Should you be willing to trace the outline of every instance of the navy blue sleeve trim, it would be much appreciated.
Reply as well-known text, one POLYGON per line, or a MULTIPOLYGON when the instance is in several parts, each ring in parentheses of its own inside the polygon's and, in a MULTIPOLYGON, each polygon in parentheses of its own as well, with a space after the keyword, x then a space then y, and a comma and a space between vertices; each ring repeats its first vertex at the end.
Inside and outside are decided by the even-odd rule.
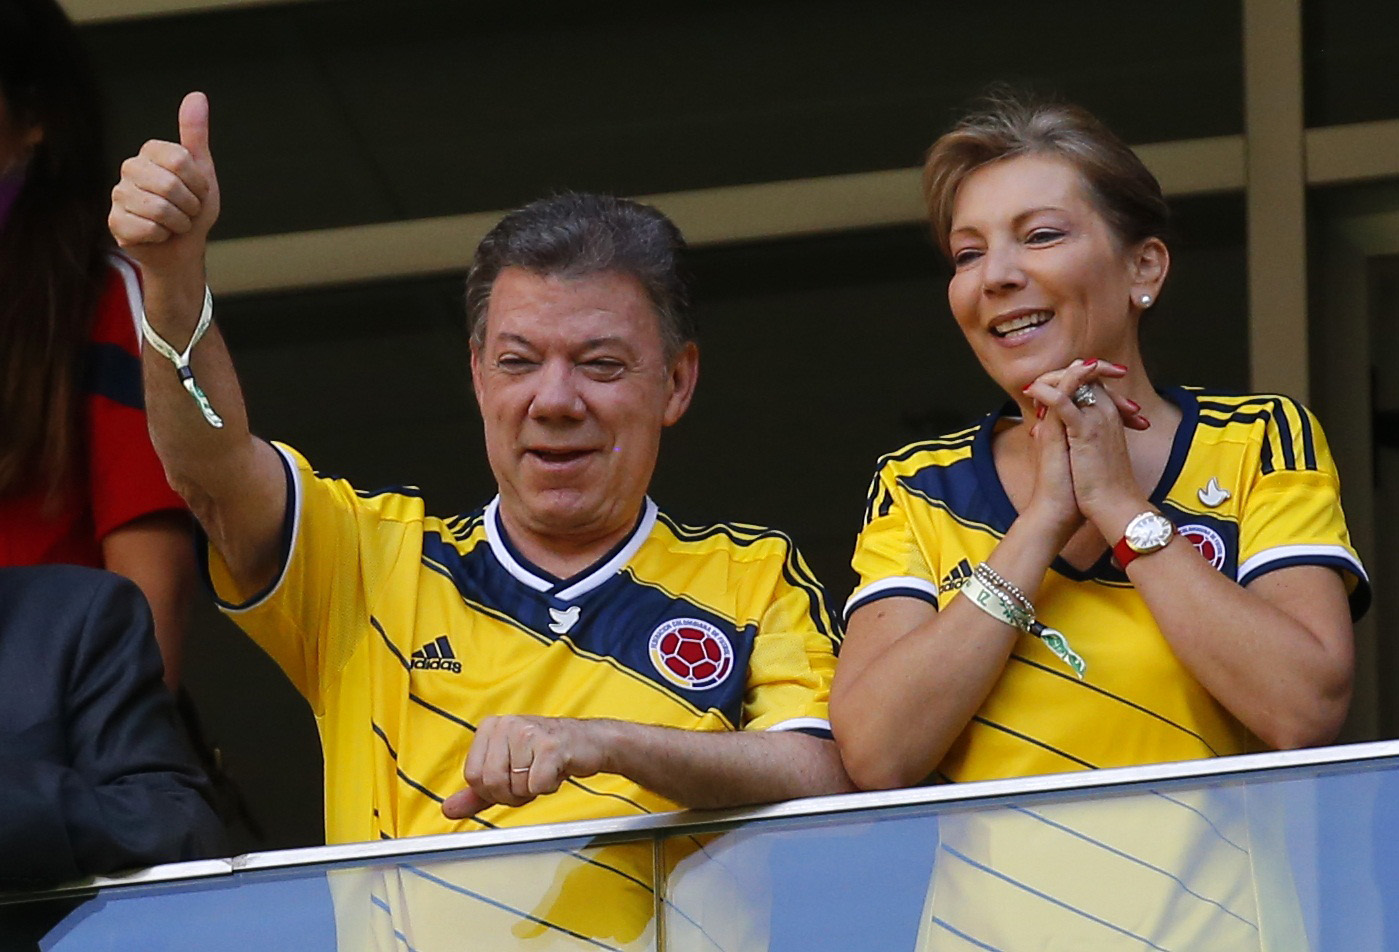
POLYGON ((220 598, 211 579, 208 562, 209 541, 202 527, 196 522, 194 545, 201 580, 217 606, 226 611, 239 611, 244 610, 266 599, 277 587, 283 579, 290 558, 296 514, 295 478, 289 462, 283 453, 278 450, 277 455, 282 464, 286 487, 286 498, 279 550, 278 568, 273 578, 263 590, 241 603, 233 603, 220 598))
POLYGON ((1358 573, 1355 563, 1349 560, 1334 556, 1315 555, 1286 558, 1268 562, 1239 580, 1239 584, 1245 587, 1270 572, 1287 567, 1305 565, 1318 565, 1334 568, 1357 579, 1357 585, 1349 595, 1349 603, 1352 621, 1358 621, 1368 612, 1372 599, 1372 589, 1367 579, 1358 573))
POLYGON ((83 391, 89 394, 103 396, 121 405, 138 410, 145 410, 140 360, 114 343, 89 343, 86 349, 83 382, 83 391))
POLYGON ((882 599, 895 596, 910 597, 916 598, 930 604, 937 610, 939 602, 935 596, 924 590, 913 588, 892 587, 880 590, 847 603, 844 613, 844 621, 847 625, 850 618, 857 609, 882 599))
POLYGON ((834 740, 833 734, 830 729, 812 728, 793 728, 783 733, 801 733, 810 736, 828 740, 834 740))

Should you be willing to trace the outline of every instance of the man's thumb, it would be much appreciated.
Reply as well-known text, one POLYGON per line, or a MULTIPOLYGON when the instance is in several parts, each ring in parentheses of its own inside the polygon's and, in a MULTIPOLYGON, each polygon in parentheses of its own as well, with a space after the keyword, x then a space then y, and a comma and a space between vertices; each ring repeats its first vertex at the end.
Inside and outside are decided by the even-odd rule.
POLYGON ((209 149, 209 105, 207 97, 201 92, 191 92, 184 97, 179 110, 179 126, 180 142, 196 160, 211 160, 212 156, 209 149))
POLYGON ((442 813, 449 819, 465 819, 473 816, 478 812, 491 805, 469 787, 447 797, 442 803, 442 813))

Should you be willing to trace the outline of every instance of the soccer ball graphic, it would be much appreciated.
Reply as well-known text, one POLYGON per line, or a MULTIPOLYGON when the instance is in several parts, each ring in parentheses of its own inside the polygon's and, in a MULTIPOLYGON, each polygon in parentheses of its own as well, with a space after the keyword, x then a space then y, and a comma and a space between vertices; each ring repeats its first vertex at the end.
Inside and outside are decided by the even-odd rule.
POLYGON ((1188 525, 1180 528, 1178 532, 1200 551, 1203 557, 1217 570, 1223 570, 1227 555, 1225 542, 1218 532, 1204 525, 1188 525))
POLYGON ((665 679, 678 686, 691 690, 703 690, 721 683, 733 670, 733 650, 728 638, 716 627, 699 619, 683 618, 668 621, 653 632, 649 641, 649 653, 654 667, 665 679))

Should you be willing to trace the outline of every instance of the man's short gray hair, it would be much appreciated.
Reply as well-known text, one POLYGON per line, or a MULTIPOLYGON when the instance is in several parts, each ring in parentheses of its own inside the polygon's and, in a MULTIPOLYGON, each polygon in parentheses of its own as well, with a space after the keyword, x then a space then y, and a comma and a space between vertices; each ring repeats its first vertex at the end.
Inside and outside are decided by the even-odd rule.
POLYGON ((696 339, 696 327, 690 303, 689 280, 683 266, 685 242, 678 228, 661 212, 650 206, 617 197, 584 193, 565 193, 536 201, 509 213, 479 242, 466 283, 467 331, 474 347, 484 344, 486 315, 494 282, 505 267, 518 267, 544 277, 579 278, 604 272, 631 275, 643 286, 655 310, 667 359, 675 357, 686 343, 696 339))

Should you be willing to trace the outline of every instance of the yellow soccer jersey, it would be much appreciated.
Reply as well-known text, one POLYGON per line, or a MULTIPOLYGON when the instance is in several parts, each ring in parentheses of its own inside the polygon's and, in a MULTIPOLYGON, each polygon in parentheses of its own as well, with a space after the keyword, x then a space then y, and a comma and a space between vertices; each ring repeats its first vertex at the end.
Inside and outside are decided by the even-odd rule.
MULTIPOLYGON (((569 781, 557 792, 517 808, 496 805, 470 820, 450 822, 440 813, 442 799, 463 786, 461 771, 476 723, 487 716, 508 714, 617 719, 702 731, 797 730, 830 737, 826 707, 839 633, 819 586, 786 536, 741 524, 692 529, 672 522, 648 499, 634 531, 592 568, 568 580, 557 579, 528 563, 505 538, 497 514, 498 500, 472 514, 443 520, 425 515, 422 501, 409 490, 364 494, 343 481, 319 478, 296 452, 280 446, 288 478, 288 521, 282 572, 267 591, 239 605, 221 600, 221 607, 274 658, 309 702, 317 717, 324 749, 327 841, 333 843, 665 811, 677 806, 616 774, 569 781)), ((649 921, 654 904, 650 848, 609 848, 606 860, 575 853, 576 867, 541 909, 507 909, 548 932, 633 936, 649 921)), ((210 551, 208 570, 216 594, 235 591, 218 554, 210 551)))
MULTIPOLYGON (((1009 809, 946 817, 921 944, 923 948, 1281 948, 1267 937, 1285 935, 1298 921, 1282 852, 1260 830, 1238 790, 1150 794, 1122 801, 1009 809)), ((1083 573, 1056 559, 1035 599, 1038 618, 1062 631, 1087 665, 1081 681, 1035 637, 1021 636, 996 686, 939 765, 935 780, 965 781, 1202 758, 1259 749, 1259 742, 1182 667, 1128 579, 1107 553, 1083 573)), ((1320 427, 1307 410, 1285 396, 1233 396, 1178 389, 1165 392, 1184 414, 1168 464, 1150 499, 1217 569, 1244 585, 1276 568, 1301 564, 1331 565, 1345 576, 1357 616, 1368 603, 1368 582, 1346 531, 1335 469, 1320 427)), ((905 448, 881 461, 853 561, 861 580, 845 611, 899 594, 946 606, 974 565, 987 558, 1017 515, 996 474, 990 445, 995 431, 1011 422, 994 414, 972 429, 905 448)))
MULTIPOLYGON (((995 688, 939 767, 944 779, 962 781, 1199 758, 1255 750, 1258 742, 1203 690, 1176 658, 1129 581, 1105 551, 1099 562, 1083 573, 1056 558, 1036 598, 1037 615, 1045 624, 1062 631, 1088 667, 1082 682, 1036 638, 1022 637, 995 688)), ((1368 605, 1369 585, 1346 530, 1335 469, 1319 425, 1307 410, 1284 396, 1230 396, 1178 389, 1165 392, 1183 411, 1171 457, 1151 500, 1219 570, 1244 585, 1277 568, 1300 564, 1332 565, 1345 576, 1357 616, 1368 605)), ((987 558, 1017 516, 995 472, 990 443, 996 427, 1007 422, 995 414, 975 428, 905 448, 883 460, 871 489, 866 517, 853 561, 861 582, 847 604, 846 614, 881 597, 903 594, 945 606, 973 565, 987 558)))

